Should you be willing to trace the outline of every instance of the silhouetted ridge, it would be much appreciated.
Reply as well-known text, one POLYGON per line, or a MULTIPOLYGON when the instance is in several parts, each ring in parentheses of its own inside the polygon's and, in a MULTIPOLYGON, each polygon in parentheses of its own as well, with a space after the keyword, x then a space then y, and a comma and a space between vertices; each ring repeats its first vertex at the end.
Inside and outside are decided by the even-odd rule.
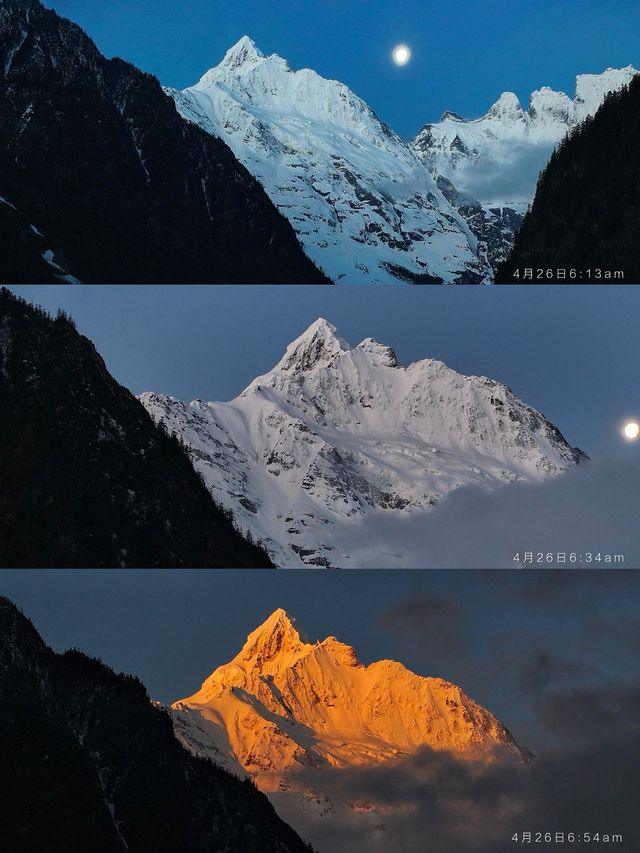
POLYGON ((134 677, 116 674, 101 662, 74 651, 58 656, 42 642, 29 621, 6 599, 0 599, 0 795, 3 805, 0 845, 3 850, 98 853, 174 853, 179 850, 193 853, 313 853, 293 831, 277 817, 267 799, 250 782, 237 779, 209 761, 192 756, 177 743, 168 714, 151 703, 143 685, 134 677))
MULTIPOLYGON (((514 270, 520 270, 521 276, 518 283, 523 283, 523 271, 527 268, 536 269, 576 269, 579 277, 559 279, 563 283, 622 281, 613 275, 617 271, 624 272, 624 283, 640 283, 640 77, 635 77, 628 86, 609 95, 593 118, 589 118, 560 144, 540 178, 534 202, 517 235, 510 257, 499 269, 496 279, 499 283, 512 283, 514 270), (600 278, 595 270, 603 271, 600 278)), ((546 278, 538 283, 550 283, 546 278)))
POLYGON ((244 540, 212 500, 177 439, 155 425, 137 398, 113 379, 91 342, 77 332, 72 320, 61 311, 55 320, 4 289, 0 290, 0 540, 0 566, 122 567, 261 567, 271 565, 261 549, 244 540))
POLYGON ((262 188, 223 142, 178 116, 173 100, 164 94, 157 80, 119 59, 106 60, 82 29, 35 1, 3 0, 0 13, 0 192, 0 227, 3 238, 0 254, 0 282, 15 283, 62 281, 67 273, 86 283, 206 283, 213 282, 318 283, 327 281, 302 251, 290 224, 275 208, 262 188))

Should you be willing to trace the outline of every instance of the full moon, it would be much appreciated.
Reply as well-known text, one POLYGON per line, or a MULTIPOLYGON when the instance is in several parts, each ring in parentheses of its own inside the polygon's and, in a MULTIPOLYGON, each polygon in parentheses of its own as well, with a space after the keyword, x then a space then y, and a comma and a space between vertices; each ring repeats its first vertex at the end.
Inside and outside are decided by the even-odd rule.
POLYGON ((636 440, 640 435, 640 425, 636 422, 628 422, 624 427, 624 434, 627 439, 632 440, 636 440))
POLYGON ((401 66, 406 65, 409 61, 411 57, 411 50, 406 45, 402 44, 395 47, 392 53, 392 57, 395 64, 401 66))

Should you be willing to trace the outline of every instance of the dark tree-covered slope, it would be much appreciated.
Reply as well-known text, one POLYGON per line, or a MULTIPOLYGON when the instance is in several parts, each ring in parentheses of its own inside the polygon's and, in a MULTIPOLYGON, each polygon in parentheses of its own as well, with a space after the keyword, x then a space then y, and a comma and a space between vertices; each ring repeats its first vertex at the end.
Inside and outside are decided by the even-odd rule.
MULTIPOLYGON (((497 271, 498 283, 511 283, 515 269, 576 269, 576 283, 621 281, 640 284, 640 75, 624 89, 608 96, 600 110, 563 141, 540 177, 534 202, 517 235, 510 257, 497 271), (616 278, 614 272, 624 272, 624 279, 616 278)), ((572 281, 567 274, 566 283, 572 281)))
POLYGON ((73 567, 261 567, 270 565, 265 552, 244 540, 214 503, 176 439, 157 427, 135 397, 110 376, 104 363, 89 340, 79 334, 70 320, 63 315, 54 320, 4 289, 0 289, 0 566, 73 567))
POLYGON ((0 598, 0 795, 3 817, 0 827, 0 849, 25 853, 172 853, 311 853, 311 849, 277 816, 266 797, 249 782, 240 781, 209 761, 192 756, 176 741, 168 714, 151 704, 142 683, 130 676, 117 675, 100 662, 73 650, 59 656, 44 644, 30 621, 6 598, 0 598))
MULTIPOLYGON (((38 0, 2 0, 0 7, 0 195, 44 236, 58 266, 85 283, 319 283, 326 280, 303 252, 288 221, 277 211, 258 182, 239 164, 225 144, 179 116, 173 103, 155 78, 118 59, 106 60, 81 28, 44 8, 38 0)), ((12 250, 12 234, 0 221, 0 281, 6 283, 47 283, 54 266, 40 273, 42 257, 37 245, 23 246, 23 255, 12 250)))
POLYGON ((46 239, 32 225, 13 205, 0 198, 0 268, 20 271, 22 280, 44 284, 59 284, 65 280, 70 280, 63 269, 55 261, 55 255, 50 248, 46 239))

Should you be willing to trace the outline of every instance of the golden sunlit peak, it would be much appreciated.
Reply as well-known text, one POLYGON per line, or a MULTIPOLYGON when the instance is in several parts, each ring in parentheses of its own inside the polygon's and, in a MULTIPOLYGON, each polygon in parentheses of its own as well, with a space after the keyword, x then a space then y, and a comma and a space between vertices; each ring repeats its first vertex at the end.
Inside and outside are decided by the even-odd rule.
POLYGON ((283 622, 288 623, 292 625, 295 623, 295 618, 289 616, 289 614, 282 608, 278 608, 264 621, 263 626, 270 624, 274 624, 278 622, 283 622))
POLYGON ((289 635, 298 637, 297 631, 294 625, 295 621, 284 609, 278 608, 262 623, 249 635, 249 640, 261 638, 276 635, 289 635))
POLYGON ((267 661, 275 661, 283 655, 297 653, 304 647, 293 620, 284 609, 278 608, 260 625, 249 635, 241 653, 241 658, 245 661, 251 660, 257 665, 262 665, 267 661))
POLYGON ((640 435, 640 424, 636 421, 628 421, 624 426, 622 431, 625 438, 629 441, 633 441, 637 440, 640 435))

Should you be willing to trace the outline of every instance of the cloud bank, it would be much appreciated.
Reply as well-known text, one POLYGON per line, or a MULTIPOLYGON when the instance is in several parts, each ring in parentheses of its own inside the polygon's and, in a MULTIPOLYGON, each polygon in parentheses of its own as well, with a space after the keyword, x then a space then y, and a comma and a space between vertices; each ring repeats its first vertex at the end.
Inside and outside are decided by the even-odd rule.
POLYGON ((450 494, 438 507, 427 513, 386 518, 380 513, 369 523, 350 529, 353 551, 358 553, 358 568, 482 568, 486 569, 530 567, 541 568, 640 568, 640 538, 638 528, 640 462, 586 462, 563 475, 541 483, 506 485, 495 491, 478 488, 461 489, 450 494), (421 555, 415 565, 406 563, 406 541, 412 542, 411 551, 421 555), (624 563, 605 563, 604 555, 623 555, 624 563), (534 554, 534 563, 525 565, 522 561, 526 553, 534 554), (565 563, 557 562, 556 554, 567 554, 565 563), (569 561, 570 552, 578 555, 575 564, 569 561), (552 563, 546 562, 546 554, 555 555, 552 563), (545 554, 542 562, 537 562, 537 553, 545 554), (517 553, 522 557, 519 563, 513 560, 517 553), (603 556, 601 563, 595 560, 597 553, 603 556))

